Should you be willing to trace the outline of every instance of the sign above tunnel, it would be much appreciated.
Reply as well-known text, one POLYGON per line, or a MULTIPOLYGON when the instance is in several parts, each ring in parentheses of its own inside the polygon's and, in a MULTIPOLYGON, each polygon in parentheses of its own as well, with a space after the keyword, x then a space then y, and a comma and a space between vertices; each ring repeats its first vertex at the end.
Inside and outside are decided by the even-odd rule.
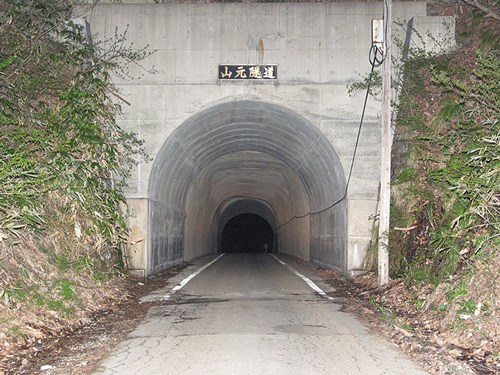
POLYGON ((229 65, 225 64, 223 65, 219 65, 219 79, 224 80, 277 80, 277 75, 278 69, 277 65, 229 65))

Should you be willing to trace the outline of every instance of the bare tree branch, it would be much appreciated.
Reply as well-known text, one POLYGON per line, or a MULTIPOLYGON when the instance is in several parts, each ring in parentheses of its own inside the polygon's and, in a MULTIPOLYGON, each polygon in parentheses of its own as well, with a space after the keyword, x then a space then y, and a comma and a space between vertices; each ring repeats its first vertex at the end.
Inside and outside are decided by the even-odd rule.
POLYGON ((486 13, 486 18, 493 18, 499 21, 500 21, 500 15, 496 12, 483 4, 482 4, 477 0, 461 0, 464 2, 486 13))

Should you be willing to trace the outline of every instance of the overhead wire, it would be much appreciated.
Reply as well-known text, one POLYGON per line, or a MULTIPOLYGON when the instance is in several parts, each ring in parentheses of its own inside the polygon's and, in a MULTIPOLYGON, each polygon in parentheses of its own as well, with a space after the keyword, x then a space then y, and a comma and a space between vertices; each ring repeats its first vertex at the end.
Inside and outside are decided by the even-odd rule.
MULTIPOLYGON (((385 59, 384 51, 373 42, 369 52, 369 60, 371 68, 368 78, 368 82, 362 111, 354 149, 347 181, 344 193, 342 197, 328 206, 316 211, 311 211, 302 215, 295 215, 285 222, 278 225, 273 231, 275 232, 279 231, 282 227, 297 219, 305 218, 305 217, 322 213, 334 207, 343 201, 344 201, 347 196, 349 186, 355 161, 358 147, 368 99, 373 81, 373 75, 374 69, 381 66, 385 59)), ((385 19, 386 10, 384 6, 384 21, 385 19)), ((384 35, 386 35, 386 27, 385 25, 384 35)))

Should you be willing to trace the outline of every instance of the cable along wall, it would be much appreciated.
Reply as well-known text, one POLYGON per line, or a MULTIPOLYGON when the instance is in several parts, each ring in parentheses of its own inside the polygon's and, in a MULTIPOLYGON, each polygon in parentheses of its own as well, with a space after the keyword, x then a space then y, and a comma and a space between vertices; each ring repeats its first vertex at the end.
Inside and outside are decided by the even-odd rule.
MULTIPOLYGON (((282 106, 256 101, 234 101, 209 108, 190 118, 173 132, 161 149, 153 165, 149 183, 149 247, 148 262, 151 273, 168 267, 180 259, 188 260, 204 254, 216 252, 222 208, 227 202, 246 201, 246 209, 236 210, 238 214, 258 211, 261 205, 268 207, 273 216, 267 221, 278 226, 294 216, 320 209, 333 200, 342 198, 345 188, 345 176, 338 156, 326 137, 308 121, 282 106)), ((343 201, 332 209, 317 215, 295 220, 281 227, 276 236, 279 240, 279 251, 346 271, 347 215, 347 202, 343 201)))

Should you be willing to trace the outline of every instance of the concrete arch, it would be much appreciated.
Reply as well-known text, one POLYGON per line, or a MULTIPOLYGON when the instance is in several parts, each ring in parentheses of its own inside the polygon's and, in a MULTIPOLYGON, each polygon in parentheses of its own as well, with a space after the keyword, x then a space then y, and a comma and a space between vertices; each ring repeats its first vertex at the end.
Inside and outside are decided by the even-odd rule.
POLYGON ((213 245, 213 229, 210 225, 220 204, 228 199, 241 198, 249 202, 265 201, 275 213, 275 219, 280 231, 280 251, 347 271, 347 202, 344 201, 332 209, 320 214, 293 221, 286 225, 278 226, 294 216, 321 209, 343 196, 345 188, 345 176, 339 157, 326 137, 307 120, 290 110, 278 105, 258 101, 242 100, 215 105, 191 117, 173 132, 162 147, 153 164, 149 182, 149 231, 148 258, 149 272, 156 272, 181 259, 187 260, 216 250, 213 245))
MULTIPOLYGON (((268 222, 273 229, 277 228, 279 224, 276 218, 276 214, 271 206, 267 202, 255 199, 239 198, 231 198, 220 205, 215 214, 212 226, 212 233, 217 234, 217 235, 214 239, 215 252, 221 252, 220 245, 222 233, 223 229, 230 220, 239 215, 244 214, 254 214, 259 216, 268 222)), ((273 241, 272 247, 275 252, 279 251, 279 231, 275 231, 273 241)))

